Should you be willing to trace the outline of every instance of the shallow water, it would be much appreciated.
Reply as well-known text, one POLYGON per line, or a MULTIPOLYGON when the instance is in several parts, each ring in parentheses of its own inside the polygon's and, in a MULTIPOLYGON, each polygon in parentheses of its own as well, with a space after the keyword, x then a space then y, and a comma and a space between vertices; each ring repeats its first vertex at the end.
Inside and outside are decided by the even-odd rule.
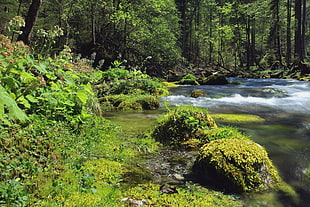
MULTIPOLYGON (((279 170, 281 177, 289 184, 294 187, 300 196, 301 200, 298 206, 302 207, 310 206, 310 187, 305 182, 304 169, 310 167, 310 83, 287 79, 288 80, 270 79, 252 79, 230 78, 229 81, 240 81, 244 84, 239 85, 231 84, 220 86, 183 86, 175 88, 170 88, 171 96, 161 98, 161 102, 167 102, 170 106, 187 105, 209 108, 210 113, 242 113, 258 115, 267 121, 263 123, 247 124, 238 123, 237 127, 244 131, 251 136, 254 141, 264 146, 273 162, 279 170), (207 94, 206 97, 195 98, 191 98, 190 94, 192 90, 202 90, 207 94)), ((105 117, 124 127, 129 134, 136 134, 145 130, 148 130, 155 126, 157 118, 165 112, 164 103, 159 110, 139 112, 117 112, 105 113, 105 117)), ((269 194, 250 201, 251 206, 294 206, 294 205, 278 199, 276 194, 269 194), (266 199, 276 199, 276 202, 263 201, 266 199)))
MULTIPOLYGON (((211 113, 242 113, 258 115, 267 121, 262 124, 240 124, 237 126, 251 136, 253 140, 265 147, 270 157, 279 170, 282 178, 298 191, 301 197, 301 202, 298 206, 310 206, 310 187, 305 184, 304 169, 310 167, 310 83, 288 79, 283 80, 275 79, 252 79, 230 78, 229 81, 242 81, 242 85, 231 84, 220 86, 183 86, 171 89, 171 95, 160 100, 167 103, 172 106, 183 105, 188 105, 208 108, 211 113), (194 90, 202 90, 206 95, 205 97, 191 98, 190 93, 194 90)), ((284 202, 282 206, 287 206, 284 202)))

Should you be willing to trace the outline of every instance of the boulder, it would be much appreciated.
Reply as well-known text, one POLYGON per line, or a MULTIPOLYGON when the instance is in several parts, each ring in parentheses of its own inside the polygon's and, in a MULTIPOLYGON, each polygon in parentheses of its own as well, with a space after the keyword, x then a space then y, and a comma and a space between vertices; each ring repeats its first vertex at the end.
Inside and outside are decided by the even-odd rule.
POLYGON ((239 193, 246 192, 255 192, 267 190, 273 188, 278 185, 281 180, 276 169, 269 158, 267 153, 263 147, 256 143, 248 140, 232 139, 219 139, 204 145, 201 149, 193 167, 193 173, 197 180, 203 184, 215 187, 217 189, 227 192, 239 193))
POLYGON ((194 98, 202 97, 206 95, 205 94, 203 91, 199 90, 194 90, 192 91, 190 96, 194 98))
POLYGON ((200 141, 199 139, 202 138, 198 132, 202 129, 210 129, 218 127, 212 117, 208 114, 207 110, 199 108, 182 106, 170 111, 165 115, 161 119, 157 127, 153 131, 152 135, 156 140, 173 147, 193 147, 190 145, 196 145, 196 141, 198 141, 197 146, 199 145, 200 141))
POLYGON ((207 77, 202 77, 198 78, 198 83, 201 85, 224 85, 229 83, 225 77, 224 75, 220 74, 215 74, 211 75, 207 77))

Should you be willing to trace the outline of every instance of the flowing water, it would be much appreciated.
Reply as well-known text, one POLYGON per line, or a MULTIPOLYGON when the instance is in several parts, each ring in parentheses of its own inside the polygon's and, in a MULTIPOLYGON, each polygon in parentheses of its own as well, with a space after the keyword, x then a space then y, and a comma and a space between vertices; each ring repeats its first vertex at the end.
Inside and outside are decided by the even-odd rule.
POLYGON ((173 106, 182 105, 188 105, 208 108, 211 113, 241 113, 258 115, 267 121, 262 124, 239 124, 238 127, 250 135, 254 141, 264 146, 273 162, 279 170, 282 178, 293 187, 294 187, 301 197, 301 202, 298 206, 310 206, 310 186, 306 184, 305 174, 305 169, 310 167, 310 83, 289 79, 252 79, 230 78, 229 81, 238 81, 244 84, 232 84, 217 86, 183 86, 171 89, 171 95, 160 99, 173 106), (193 90, 199 90, 204 91, 206 97, 193 98, 189 96, 193 90))
MULTIPOLYGON (((310 206, 310 183, 306 184, 305 173, 305 169, 310 167, 310 83, 288 79, 251 79, 229 78, 229 81, 239 81, 243 84, 234 84, 210 86, 182 86, 170 89, 171 96, 161 98, 161 102, 168 102, 169 106, 188 105, 208 108, 211 113, 226 113, 228 114, 237 113, 258 115, 266 120, 264 123, 256 124, 238 124, 237 127, 251 136, 254 141, 264 146, 273 162, 279 170, 281 177, 297 191, 301 199, 299 207, 310 206), (206 95, 205 97, 191 98, 190 95, 193 90, 202 90, 206 95)), ((165 111, 163 106, 159 111, 151 111, 128 113, 107 113, 106 117, 133 131, 137 130, 145 130, 155 125, 155 119, 165 111)), ((267 204, 262 204, 259 200, 257 205, 250 206, 292 206, 280 200, 277 204, 273 205, 267 204)))

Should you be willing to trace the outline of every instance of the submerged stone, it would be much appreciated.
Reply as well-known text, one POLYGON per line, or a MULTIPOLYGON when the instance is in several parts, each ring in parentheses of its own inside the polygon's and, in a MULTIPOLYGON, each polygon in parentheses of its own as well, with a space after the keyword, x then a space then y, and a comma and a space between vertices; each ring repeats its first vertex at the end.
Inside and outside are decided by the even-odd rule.
POLYGON ((190 96, 194 98, 202 97, 206 95, 205 94, 203 91, 199 90, 194 90, 192 91, 190 96))

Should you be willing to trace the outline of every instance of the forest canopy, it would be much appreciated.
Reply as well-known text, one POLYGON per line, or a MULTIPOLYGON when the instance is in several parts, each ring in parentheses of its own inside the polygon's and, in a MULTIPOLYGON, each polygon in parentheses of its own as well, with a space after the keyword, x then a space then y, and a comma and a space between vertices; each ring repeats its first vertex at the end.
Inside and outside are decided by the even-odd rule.
POLYGON ((162 75, 168 70, 183 66, 190 67, 218 67, 232 69, 242 68, 247 69, 267 69, 296 70, 309 60, 310 35, 309 26, 309 6, 305 0, 242 0, 236 1, 224 0, 98 0, 0 0, 1 17, 0 32, 14 40, 21 40, 30 45, 36 55, 49 56, 62 51, 65 45, 70 47, 77 54, 94 59, 94 65, 108 66, 115 60, 124 61, 127 66, 138 69, 144 68, 150 75, 162 75), (25 25, 18 21, 19 16, 26 20, 25 25))

